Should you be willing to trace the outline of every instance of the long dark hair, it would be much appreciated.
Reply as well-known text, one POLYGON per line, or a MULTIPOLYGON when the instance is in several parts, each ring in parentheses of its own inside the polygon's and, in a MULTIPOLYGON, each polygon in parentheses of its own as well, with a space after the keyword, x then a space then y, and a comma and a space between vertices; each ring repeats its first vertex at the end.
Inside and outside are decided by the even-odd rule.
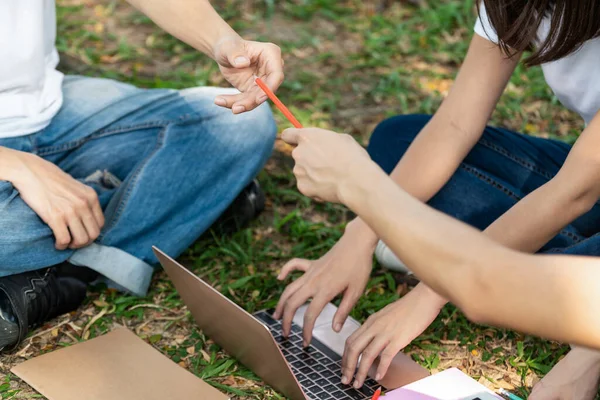
POLYGON ((532 54, 524 61, 528 65, 537 65, 562 58, 579 49, 584 42, 593 38, 600 36, 600 0, 482 0, 484 4, 491 24, 497 32, 500 46, 507 55, 526 50, 532 50, 532 54), (534 49, 532 45, 537 38, 537 32, 543 19, 550 16, 550 28, 548 37, 534 49))

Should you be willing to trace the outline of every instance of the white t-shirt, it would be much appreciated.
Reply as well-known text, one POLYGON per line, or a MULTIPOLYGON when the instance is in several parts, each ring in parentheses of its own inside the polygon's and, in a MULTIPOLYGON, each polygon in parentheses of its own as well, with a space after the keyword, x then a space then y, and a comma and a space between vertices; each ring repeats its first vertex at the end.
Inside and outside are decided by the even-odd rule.
MULTIPOLYGON (((542 68, 546 81, 562 104, 569 109, 578 113, 588 125, 600 109, 600 38, 595 38, 584 43, 582 47, 574 53, 555 61, 543 64, 542 68)), ((475 33, 497 44, 498 38, 494 29, 491 25, 484 6, 482 5, 478 19, 475 26, 475 33)), ((538 31, 538 37, 542 43, 548 36, 550 25, 550 21, 548 17, 543 20, 538 31)))
POLYGON ((54 0, 0 0, 0 138, 20 136, 38 131, 46 127, 62 105, 62 74, 56 70, 59 59, 55 46, 56 30, 56 14, 54 0))

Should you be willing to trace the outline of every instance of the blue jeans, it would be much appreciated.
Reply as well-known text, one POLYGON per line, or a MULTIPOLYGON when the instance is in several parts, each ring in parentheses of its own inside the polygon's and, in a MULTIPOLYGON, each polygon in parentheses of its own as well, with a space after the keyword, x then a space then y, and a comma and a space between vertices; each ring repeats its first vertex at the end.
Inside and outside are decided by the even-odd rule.
MULTIPOLYGON (((428 203, 432 207, 482 230, 493 222, 525 196, 553 178, 562 166, 571 148, 568 144, 558 141, 527 136, 501 128, 487 127, 479 141, 460 165, 458 169, 448 182, 428 203)), ((368 150, 373 160, 381 166, 387 173, 391 172, 417 135, 431 117, 426 115, 408 115, 394 117, 383 122, 376 128, 371 138, 368 150)), ((600 256, 600 205, 596 204, 591 210, 574 221, 543 247, 539 252, 600 256)))
POLYGON ((208 228, 257 174, 271 154, 276 133, 276 127, 269 107, 264 105, 251 112, 235 116, 229 111, 213 104, 214 96, 232 89, 196 88, 179 91, 167 89, 146 90, 111 80, 70 76, 63 83, 64 105, 48 127, 39 132, 21 137, 0 139, 0 146, 33 153, 55 164, 75 178, 84 182, 96 190, 105 214, 105 226, 94 244, 79 250, 55 250, 53 232, 20 198, 10 182, 0 181, 0 277, 42 268, 66 261, 97 270, 121 287, 142 296, 147 290, 156 260, 150 247, 156 245, 171 256, 177 257, 208 228))

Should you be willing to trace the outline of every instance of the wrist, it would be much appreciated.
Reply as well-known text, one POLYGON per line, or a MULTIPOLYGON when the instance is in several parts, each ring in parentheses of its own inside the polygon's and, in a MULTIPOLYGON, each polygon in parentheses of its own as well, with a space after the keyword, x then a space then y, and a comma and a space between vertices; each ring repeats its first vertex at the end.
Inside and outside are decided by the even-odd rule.
POLYGON ((338 197, 342 203, 351 209, 355 213, 360 216, 365 212, 367 212, 368 202, 372 194, 377 191, 378 184, 381 180, 381 175, 387 179, 387 175, 372 161, 368 166, 364 165, 357 171, 348 171, 346 178, 341 181, 338 190, 338 197))
POLYGON ((444 305, 448 303, 448 300, 441 296, 436 292, 428 286, 423 283, 419 283, 413 290, 421 293, 427 300, 429 302, 437 308, 441 309, 444 305))
POLYGON ((221 58, 226 57, 225 55, 221 53, 221 49, 223 45, 229 42, 244 41, 240 35, 227 25, 220 31, 216 34, 210 46, 211 51, 207 53, 213 60, 217 61, 221 58))
POLYGON ((357 217, 346 225, 345 234, 357 239, 359 242, 363 243, 368 246, 372 253, 374 252, 377 245, 379 239, 376 233, 359 217, 357 217))
POLYGON ((19 151, 12 149, 4 147, 0 147, 0 180, 8 181, 14 184, 18 181, 20 176, 22 176, 22 171, 24 167, 24 163, 22 159, 22 155, 26 154, 19 151))

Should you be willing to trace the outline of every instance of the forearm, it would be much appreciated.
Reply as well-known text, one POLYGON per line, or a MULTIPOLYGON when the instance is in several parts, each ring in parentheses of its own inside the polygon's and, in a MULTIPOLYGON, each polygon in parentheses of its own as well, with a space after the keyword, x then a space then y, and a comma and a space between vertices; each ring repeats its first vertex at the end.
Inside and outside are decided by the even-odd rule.
POLYGON ((423 282, 461 308, 472 320, 515 329, 537 335, 587 346, 600 347, 600 321, 596 307, 589 306, 600 300, 596 287, 600 275, 599 262, 592 259, 540 256, 533 256, 507 249, 475 229, 427 206, 401 190, 380 171, 372 174, 359 185, 348 191, 347 205, 369 224, 396 254, 400 254, 403 260, 423 282))
POLYGON ((464 279, 467 275, 465 270, 473 260, 481 259, 493 249, 497 249, 501 247, 474 229, 449 217, 429 207, 394 184, 380 169, 373 165, 368 180, 363 176, 357 179, 358 185, 347 191, 348 195, 344 196, 344 203, 360 216, 413 271, 424 282, 441 295, 454 301, 457 293, 463 293, 468 281, 464 279))
POLYGON ((464 62, 449 94, 435 114, 411 144, 391 174, 392 180, 408 193, 423 202, 427 202, 444 186, 479 139, 518 61, 518 56, 507 60, 502 52, 484 39, 475 35, 464 62))
MULTIPOLYGON (((456 128, 449 124, 450 120, 442 112, 438 112, 422 130, 408 149, 390 176, 391 180, 413 197, 423 202, 429 201, 451 177, 468 151, 476 142, 480 135, 476 133, 469 135, 461 135, 456 128)), ((370 246, 374 247, 378 239, 378 235, 359 217, 349 225, 354 233, 362 235, 370 246)))
POLYGON ((572 149, 560 171, 550 181, 529 194, 521 200, 486 229, 485 233, 497 242, 513 249, 532 253, 537 251, 560 232, 565 227, 592 208, 600 196, 600 158, 597 154, 597 149, 600 144, 600 114, 592 122, 582 133, 579 139, 572 149))
POLYGON ((134 6, 144 13, 163 29, 196 49, 213 58, 213 50, 218 42, 224 38, 237 36, 236 32, 218 15, 208 0, 127 0, 134 6))
MULTIPOLYGON (((471 132, 466 133, 458 128, 458 123, 453 121, 450 113, 441 108, 421 131, 391 174, 391 180, 413 197, 425 203, 433 197, 450 178, 468 152, 475 144, 484 128, 485 124, 475 123, 471 132)), ((362 235, 368 245, 374 248, 379 236, 359 217, 349 225, 353 234, 362 235)))
POLYGON ((503 245, 516 250, 531 253, 536 252, 559 233, 563 228, 571 223, 589 209, 589 202, 578 198, 575 191, 571 192, 568 187, 561 186, 558 181, 550 181, 549 183, 539 188, 525 197, 489 226, 484 232, 488 236, 503 245))

